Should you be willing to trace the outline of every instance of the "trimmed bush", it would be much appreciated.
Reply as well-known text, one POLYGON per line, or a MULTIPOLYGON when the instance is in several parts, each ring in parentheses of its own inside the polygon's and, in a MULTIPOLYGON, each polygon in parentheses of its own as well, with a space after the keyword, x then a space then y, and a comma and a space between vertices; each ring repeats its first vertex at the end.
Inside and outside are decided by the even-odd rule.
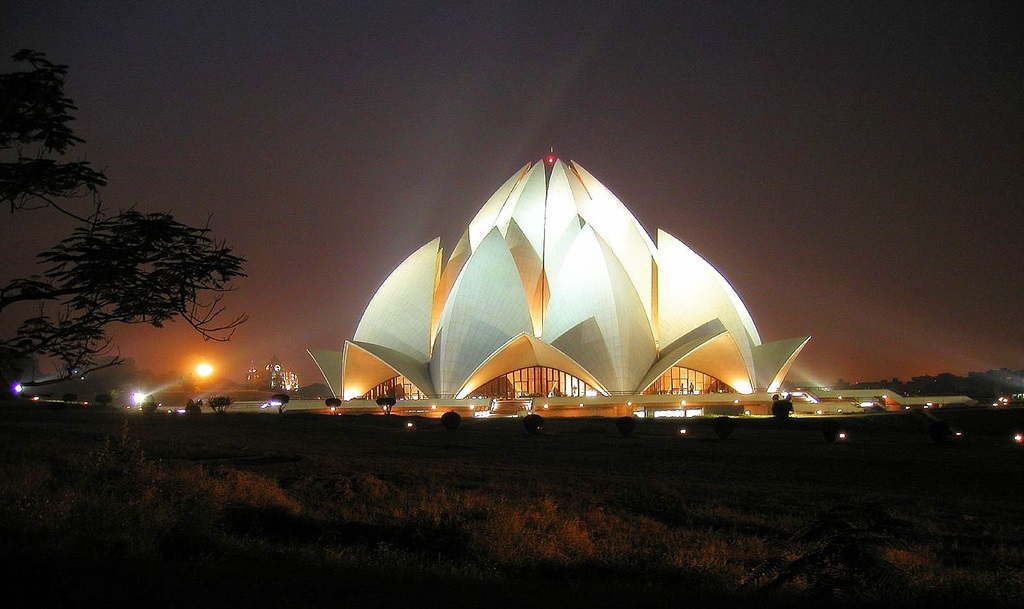
POLYGON ((113 401, 113 397, 107 393, 105 393, 96 395, 93 401, 96 406, 101 407, 109 407, 113 401))
POLYGON ((523 424, 527 433, 534 435, 539 434, 543 426, 543 418, 539 415, 532 413, 523 418, 523 424))
POLYGON ((231 403, 230 397, 225 396, 217 396, 210 398, 208 404, 214 412, 220 414, 224 413, 231 403))
POLYGON ((290 400, 290 397, 286 394, 280 393, 271 396, 271 403, 276 402, 279 412, 284 412, 286 405, 290 400))
POLYGON ((386 396, 376 398, 376 403, 380 406, 385 415, 390 415, 393 408, 397 400, 394 397, 386 396))
POLYGON ((735 428, 735 421, 731 418, 727 416, 722 416, 715 418, 712 422, 713 430, 720 440, 726 440, 733 432, 735 428))
POLYGON ((822 433, 824 441, 830 444, 836 441, 838 438, 840 430, 838 421, 831 419, 823 420, 822 427, 822 433))
POLYGON ((338 398, 327 398, 325 401, 325 405, 328 407, 339 407, 342 405, 342 401, 338 398))
POLYGON ((441 417, 441 423, 446 430, 453 433, 459 426, 461 422, 461 417, 456 411, 447 411, 441 417))
POLYGON ((141 405, 141 409, 143 414, 149 415, 155 413, 157 408, 157 404, 154 397, 151 395, 147 395, 144 399, 141 405))
POLYGON ((628 437, 632 434, 636 427, 637 422, 635 417, 631 416, 624 416, 616 419, 616 426, 620 434, 624 437, 628 437))

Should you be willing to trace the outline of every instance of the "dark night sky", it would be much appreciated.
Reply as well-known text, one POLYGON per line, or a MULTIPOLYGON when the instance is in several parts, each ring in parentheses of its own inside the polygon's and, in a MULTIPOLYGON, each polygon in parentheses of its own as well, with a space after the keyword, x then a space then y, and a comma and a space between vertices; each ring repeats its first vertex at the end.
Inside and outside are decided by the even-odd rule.
MULTIPOLYGON (((1024 366, 1019 291, 1024 282, 1021 198, 1024 193, 1024 26, 1010 2, 716 2, 712 3, 492 2, 377 2, 4 2, 0 11, 2 55, 31 47, 70 67, 67 92, 80 107, 76 129, 89 143, 75 151, 106 170, 112 186, 103 195, 109 206, 171 211, 192 224, 206 221, 248 260, 248 277, 230 299, 232 309, 252 317, 229 344, 205 343, 180 324, 163 330, 117 328, 120 351, 155 372, 189 368, 201 357, 215 362, 221 374, 238 378, 251 359, 264 364, 274 353, 310 383, 320 380, 305 348, 338 348, 351 334, 374 290, 403 258, 436 235, 450 248, 487 197, 521 166, 549 150, 581 163, 620 198, 652 235, 661 227, 695 249, 727 276, 749 308, 764 340, 813 335, 792 375, 825 383, 1024 366)), ((8 255, 0 279, 25 273, 32 253, 62 237, 60 226, 41 216, 12 216, 0 227, 8 255)))

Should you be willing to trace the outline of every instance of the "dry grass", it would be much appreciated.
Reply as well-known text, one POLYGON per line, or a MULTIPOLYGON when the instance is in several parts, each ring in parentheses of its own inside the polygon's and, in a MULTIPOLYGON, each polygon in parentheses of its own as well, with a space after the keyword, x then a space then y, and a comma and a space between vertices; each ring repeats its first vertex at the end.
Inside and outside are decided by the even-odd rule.
MULTIPOLYGON (((442 429, 439 421, 418 420, 410 431, 399 418, 253 414, 143 417, 119 413, 0 409, 0 551, 12 577, 42 605, 146 603, 157 606, 463 605, 677 606, 683 598, 690 606, 813 606, 818 601, 804 595, 816 574, 801 572, 772 595, 742 581, 773 556, 794 562, 814 549, 790 536, 831 508, 871 503, 908 525, 894 545, 882 548, 880 560, 906 577, 907 591, 890 597, 846 599, 858 605, 945 606, 982 602, 993 608, 1015 606, 1024 593, 1024 529, 1019 475, 1024 455, 999 429, 1017 425, 1019 413, 983 413, 983 432, 969 434, 964 442, 936 447, 913 414, 845 419, 852 443, 826 445, 814 419, 794 420, 782 428, 767 420, 740 420, 728 441, 718 441, 708 421, 687 421, 688 436, 678 434, 679 422, 642 421, 631 438, 621 438, 611 420, 547 420, 544 435, 527 435, 517 420, 465 421, 455 434, 442 429)), ((970 431, 971 417, 959 414, 958 426, 970 431)), ((839 565, 837 573, 856 572, 856 565, 839 565)))

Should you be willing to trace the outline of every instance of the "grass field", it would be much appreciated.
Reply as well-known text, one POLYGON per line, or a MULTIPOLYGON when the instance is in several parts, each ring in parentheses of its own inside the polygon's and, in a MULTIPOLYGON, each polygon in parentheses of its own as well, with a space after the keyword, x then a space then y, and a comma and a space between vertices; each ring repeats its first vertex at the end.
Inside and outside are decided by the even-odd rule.
POLYGON ((467 420, 451 433, 436 419, 299 414, 204 414, 192 417, 0 406, 0 550, 9 582, 38 606, 275 607, 331 606, 788 607, 816 606, 1015 607, 1024 601, 1024 449, 1010 438, 1024 427, 1024 411, 1012 409, 938 412, 964 435, 937 446, 927 434, 928 419, 920 412, 837 417, 850 439, 826 444, 819 419, 737 418, 734 432, 723 441, 712 432, 712 419, 640 420, 632 436, 622 437, 608 419, 546 419, 542 434, 526 434, 520 419, 467 420))

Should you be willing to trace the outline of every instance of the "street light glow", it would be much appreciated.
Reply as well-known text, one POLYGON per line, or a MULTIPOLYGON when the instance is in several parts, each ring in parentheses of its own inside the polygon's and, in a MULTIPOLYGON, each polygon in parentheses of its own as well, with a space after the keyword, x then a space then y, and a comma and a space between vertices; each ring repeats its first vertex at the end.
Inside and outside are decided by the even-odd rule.
POLYGON ((210 364, 206 363, 201 363, 197 365, 195 371, 198 376, 203 377, 207 377, 212 374, 213 368, 210 364))

